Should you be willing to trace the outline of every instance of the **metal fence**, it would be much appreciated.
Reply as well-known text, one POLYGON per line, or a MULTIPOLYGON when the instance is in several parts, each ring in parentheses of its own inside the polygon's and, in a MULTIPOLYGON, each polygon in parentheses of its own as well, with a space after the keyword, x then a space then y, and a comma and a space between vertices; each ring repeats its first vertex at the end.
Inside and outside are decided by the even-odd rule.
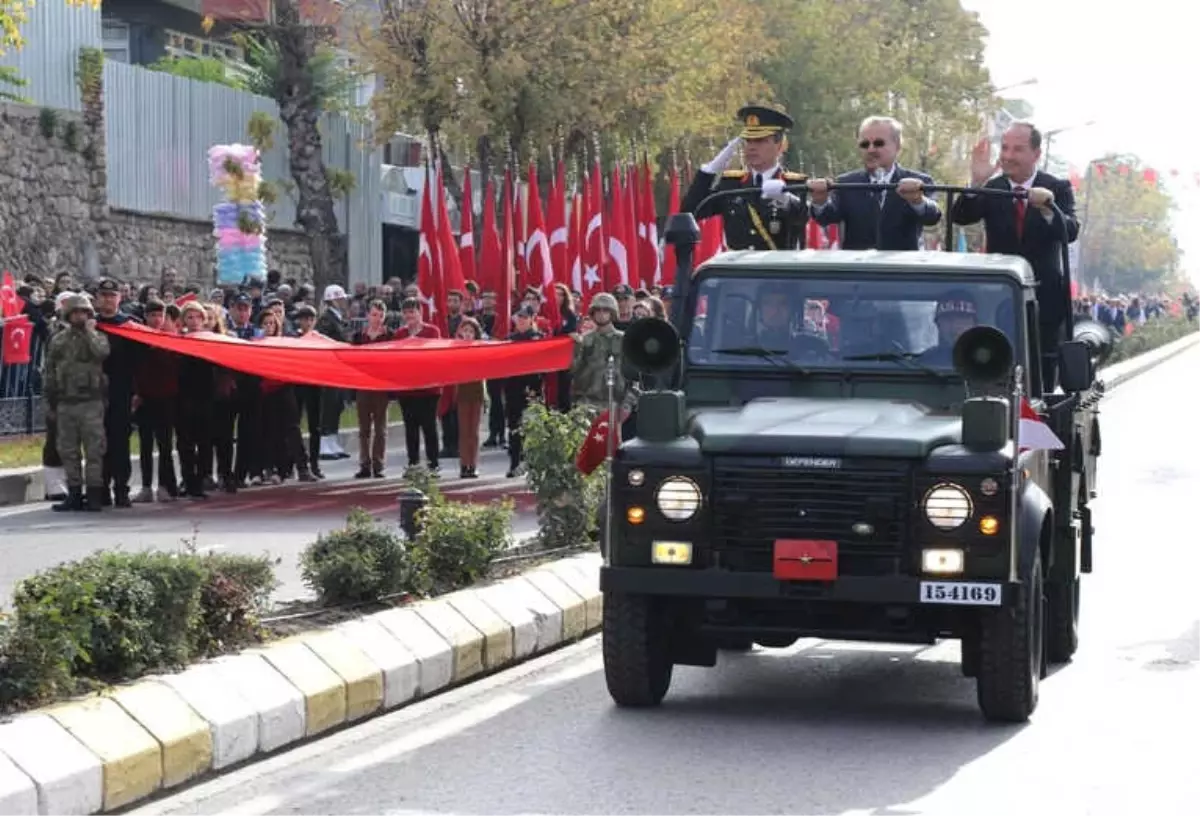
MULTIPOLYGON (((288 165, 286 132, 274 101, 216 84, 178 77, 125 63, 106 61, 104 69, 108 168, 107 182, 109 206, 140 212, 208 221, 222 194, 210 184, 207 151, 213 144, 248 143, 247 125, 254 112, 265 113, 277 121, 275 146, 263 155, 263 176, 281 191, 277 202, 269 208, 272 226, 292 229, 295 221, 295 203, 284 188, 291 179, 288 165)), ((380 211, 381 152, 373 149, 369 125, 348 120, 345 116, 329 114, 322 117, 323 154, 327 168, 351 172, 355 180, 355 190, 335 204, 339 225, 349 240, 350 268, 368 273, 353 277, 374 280, 382 266, 382 225, 380 211)))
POLYGON ((31 342, 31 363, 19 365, 7 365, 3 359, 3 349, 0 347, 0 437, 41 432, 45 430, 45 420, 41 397, 41 364, 46 338, 36 333, 31 342))
POLYGON ((76 111, 82 108, 76 81, 77 56, 81 47, 98 47, 101 43, 101 10, 87 5, 72 8, 63 0, 43 0, 29 7, 27 3, 28 21, 20 27, 26 43, 21 50, 11 50, 0 58, 0 66, 12 67, 27 84, 24 88, 6 88, 38 105, 76 111))

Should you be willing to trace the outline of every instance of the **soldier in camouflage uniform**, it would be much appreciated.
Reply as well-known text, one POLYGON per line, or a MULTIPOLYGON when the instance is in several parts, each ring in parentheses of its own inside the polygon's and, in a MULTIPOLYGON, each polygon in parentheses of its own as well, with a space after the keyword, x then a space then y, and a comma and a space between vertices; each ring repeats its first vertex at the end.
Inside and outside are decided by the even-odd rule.
POLYGON ((616 400, 619 404, 625 401, 628 389, 625 375, 622 369, 622 345, 624 333, 615 327, 614 323, 618 315, 618 305, 615 297, 607 293, 599 293, 592 299, 589 309, 589 315, 596 326, 595 330, 577 339, 571 371, 572 395, 573 404, 586 406, 598 412, 608 409, 608 388, 606 384, 607 363, 611 354, 617 364, 614 391, 616 400))
POLYGON ((62 308, 68 326, 53 336, 46 351, 44 366, 44 395, 49 406, 50 418, 56 423, 58 452, 62 460, 68 487, 68 495, 65 501, 52 507, 56 511, 100 510, 105 492, 102 467, 105 448, 105 399, 107 386, 103 365, 110 352, 109 339, 95 328, 95 314, 87 296, 77 295, 67 299, 62 308), (83 489, 86 482, 87 500, 85 505, 83 489))

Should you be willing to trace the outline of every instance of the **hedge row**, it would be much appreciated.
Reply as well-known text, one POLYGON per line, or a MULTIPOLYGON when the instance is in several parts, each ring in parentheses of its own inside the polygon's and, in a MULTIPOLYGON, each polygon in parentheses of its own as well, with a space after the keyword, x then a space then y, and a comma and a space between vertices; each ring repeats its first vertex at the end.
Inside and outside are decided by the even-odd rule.
POLYGON ((1180 317, 1162 317, 1149 321, 1138 327, 1130 334, 1119 339, 1111 356, 1105 364, 1110 365, 1130 359, 1144 353, 1152 351, 1200 330, 1196 321, 1180 317))
MULTIPOLYGON (((200 659, 259 643, 269 635, 260 622, 278 584, 270 558, 225 554, 201 555, 191 547, 182 552, 104 552, 44 571, 22 581, 15 590, 10 614, 0 614, 0 712, 25 708, 154 672, 174 670, 200 659)), ((430 500, 418 517, 419 533, 412 542, 357 507, 350 512, 345 528, 322 535, 301 554, 301 577, 327 607, 405 596, 422 597, 463 588, 485 577, 495 557, 511 545, 512 500, 467 505, 446 500, 431 477, 418 473, 413 482, 430 500)), ((579 544, 592 529, 598 493, 594 481, 579 478, 572 459, 588 429, 588 416, 578 412, 564 417, 535 405, 526 416, 530 480, 539 499, 543 523, 555 531, 551 543, 579 544)))

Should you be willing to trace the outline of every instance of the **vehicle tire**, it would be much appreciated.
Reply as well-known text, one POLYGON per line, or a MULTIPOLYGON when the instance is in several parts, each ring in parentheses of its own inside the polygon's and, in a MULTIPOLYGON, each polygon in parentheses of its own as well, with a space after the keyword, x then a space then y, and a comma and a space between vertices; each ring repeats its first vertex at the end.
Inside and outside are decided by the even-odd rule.
POLYGON ((1047 663, 1060 664, 1069 662, 1077 650, 1079 641, 1078 629, 1079 621, 1081 582, 1077 576, 1073 581, 1062 583, 1052 583, 1047 586, 1047 605, 1046 640, 1047 663))
POLYGON ((1025 723, 1037 707, 1040 681, 1044 668, 1045 600, 1041 558, 1040 553, 1035 556, 1027 583, 1014 606, 986 612, 980 620, 980 655, 977 688, 978 703, 985 719, 992 722, 1025 723))
POLYGON ((614 702, 620 707, 653 707, 661 703, 670 686, 673 669, 668 640, 668 623, 660 606, 652 597, 618 593, 604 593, 602 651, 607 687, 614 702))

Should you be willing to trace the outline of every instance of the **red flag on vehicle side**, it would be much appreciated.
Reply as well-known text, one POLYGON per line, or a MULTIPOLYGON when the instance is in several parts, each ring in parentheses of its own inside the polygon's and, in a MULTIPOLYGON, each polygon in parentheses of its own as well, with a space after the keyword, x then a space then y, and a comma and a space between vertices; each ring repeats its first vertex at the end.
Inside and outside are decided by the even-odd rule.
MULTIPOLYGON (((616 445, 620 444, 621 440, 619 423, 614 430, 609 419, 609 411, 605 410, 594 419, 589 429, 588 434, 576 457, 576 468, 585 475, 589 475, 604 463, 608 453, 609 434, 614 432, 616 445)), ((628 413, 623 411, 621 422, 627 417, 628 413)))

